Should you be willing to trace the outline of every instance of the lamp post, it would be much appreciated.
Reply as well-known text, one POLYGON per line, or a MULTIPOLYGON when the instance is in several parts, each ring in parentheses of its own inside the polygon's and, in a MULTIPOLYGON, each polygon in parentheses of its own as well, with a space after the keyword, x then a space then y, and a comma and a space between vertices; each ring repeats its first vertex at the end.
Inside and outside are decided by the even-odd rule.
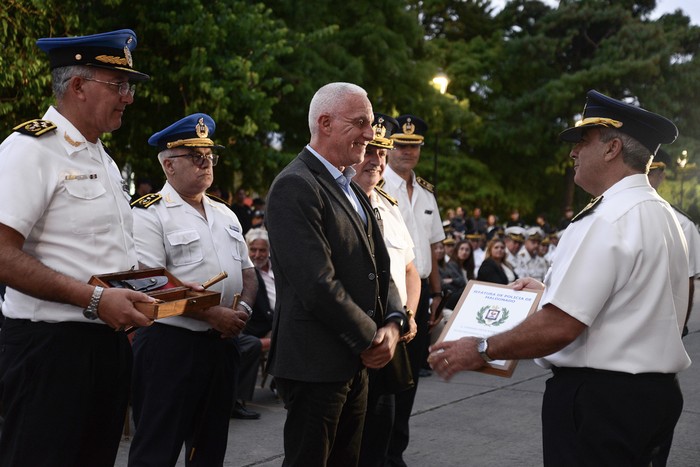
MULTIPOLYGON (((431 83, 436 90, 442 95, 444 95, 446 91, 450 81, 446 74, 442 72, 438 72, 432 79, 431 83)), ((435 140, 433 176, 433 183, 435 188, 435 193, 437 196, 438 172, 438 158, 439 136, 438 131, 435 134, 435 140)))
POLYGON ((687 163, 688 155, 687 150, 683 150, 680 157, 676 160, 679 168, 680 182, 681 182, 680 187, 680 208, 683 209, 684 181, 684 170, 687 163))

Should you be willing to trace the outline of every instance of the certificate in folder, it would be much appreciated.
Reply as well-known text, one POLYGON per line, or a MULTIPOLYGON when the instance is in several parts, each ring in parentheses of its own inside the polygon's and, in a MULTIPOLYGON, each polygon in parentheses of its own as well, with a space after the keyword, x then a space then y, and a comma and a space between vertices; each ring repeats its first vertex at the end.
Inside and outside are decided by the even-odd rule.
MULTIPOLYGON (((468 336, 486 337, 512 329, 537 310, 543 290, 526 289, 515 291, 504 285, 492 283, 470 280, 467 284, 449 320, 445 326, 437 342, 452 341, 468 336)), ((479 371, 505 377, 511 377, 518 360, 495 360, 479 371)))

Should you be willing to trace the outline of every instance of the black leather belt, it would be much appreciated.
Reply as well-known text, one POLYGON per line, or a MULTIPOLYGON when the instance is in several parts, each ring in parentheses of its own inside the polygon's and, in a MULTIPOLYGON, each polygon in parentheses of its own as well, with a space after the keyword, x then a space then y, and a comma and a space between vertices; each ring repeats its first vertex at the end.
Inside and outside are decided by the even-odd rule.
POLYGON ((558 367, 553 365, 551 368, 552 372, 556 375, 575 374, 583 374, 617 376, 636 378, 643 378, 674 379, 677 375, 674 373, 661 373, 655 372, 639 373, 635 374, 631 373, 585 367, 558 367))

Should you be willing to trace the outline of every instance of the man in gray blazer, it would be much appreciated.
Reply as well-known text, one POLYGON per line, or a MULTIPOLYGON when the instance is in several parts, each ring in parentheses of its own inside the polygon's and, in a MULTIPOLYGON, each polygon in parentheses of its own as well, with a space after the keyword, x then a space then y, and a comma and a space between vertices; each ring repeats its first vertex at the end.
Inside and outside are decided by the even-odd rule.
POLYGON ((275 376, 278 390, 288 412, 284 430, 285 466, 357 466, 367 395, 367 368, 380 368, 390 361, 401 333, 406 331, 406 320, 397 291, 390 279, 388 254, 378 225, 365 195, 351 180, 355 172, 351 166, 363 160, 367 143, 373 139, 371 103, 362 87, 347 83, 330 83, 319 89, 312 99, 309 110, 310 144, 276 177, 269 192, 266 217, 277 295, 272 344, 269 356, 270 373, 275 376))

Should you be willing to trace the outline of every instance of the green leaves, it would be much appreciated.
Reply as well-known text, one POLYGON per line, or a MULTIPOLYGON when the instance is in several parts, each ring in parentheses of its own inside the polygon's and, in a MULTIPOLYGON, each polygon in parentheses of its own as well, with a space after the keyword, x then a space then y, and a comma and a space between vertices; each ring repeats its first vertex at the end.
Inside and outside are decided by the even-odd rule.
POLYGON ((138 85, 135 103, 126 109, 123 127, 106 137, 119 165, 129 163, 139 176, 162 177, 155 150, 145 142, 153 132, 192 112, 207 112, 218 122, 215 138, 227 147, 216 170, 217 184, 232 189, 244 186, 264 196, 274 176, 309 140, 306 110, 317 88, 331 81, 352 81, 367 89, 376 111, 397 115, 409 112, 424 117, 430 127, 417 173, 433 182, 434 154, 438 154, 438 195, 442 208, 479 205, 502 216, 516 206, 527 220, 541 210, 558 219, 561 205, 578 205, 589 196, 573 189, 567 145, 558 142, 558 133, 571 124, 582 109, 586 90, 594 88, 618 98, 632 98, 647 108, 672 118, 682 133, 672 150, 688 149, 692 162, 700 146, 700 70, 697 55, 700 44, 700 28, 690 25, 687 17, 676 13, 650 21, 654 0, 561 0, 557 9, 535 0, 512 0, 494 17, 494 6, 489 0, 385 0, 341 2, 270 0, 253 3, 243 0, 157 0, 150 2, 131 0, 6 0, 0 12, 0 68, 0 113, 3 123, 0 134, 3 139, 16 123, 39 117, 52 101, 47 59, 34 44, 38 37, 87 34, 127 27, 137 32, 139 43, 134 55, 136 68, 152 75, 152 81, 138 85), (440 69, 452 79, 445 95, 440 95, 429 83, 440 69))

